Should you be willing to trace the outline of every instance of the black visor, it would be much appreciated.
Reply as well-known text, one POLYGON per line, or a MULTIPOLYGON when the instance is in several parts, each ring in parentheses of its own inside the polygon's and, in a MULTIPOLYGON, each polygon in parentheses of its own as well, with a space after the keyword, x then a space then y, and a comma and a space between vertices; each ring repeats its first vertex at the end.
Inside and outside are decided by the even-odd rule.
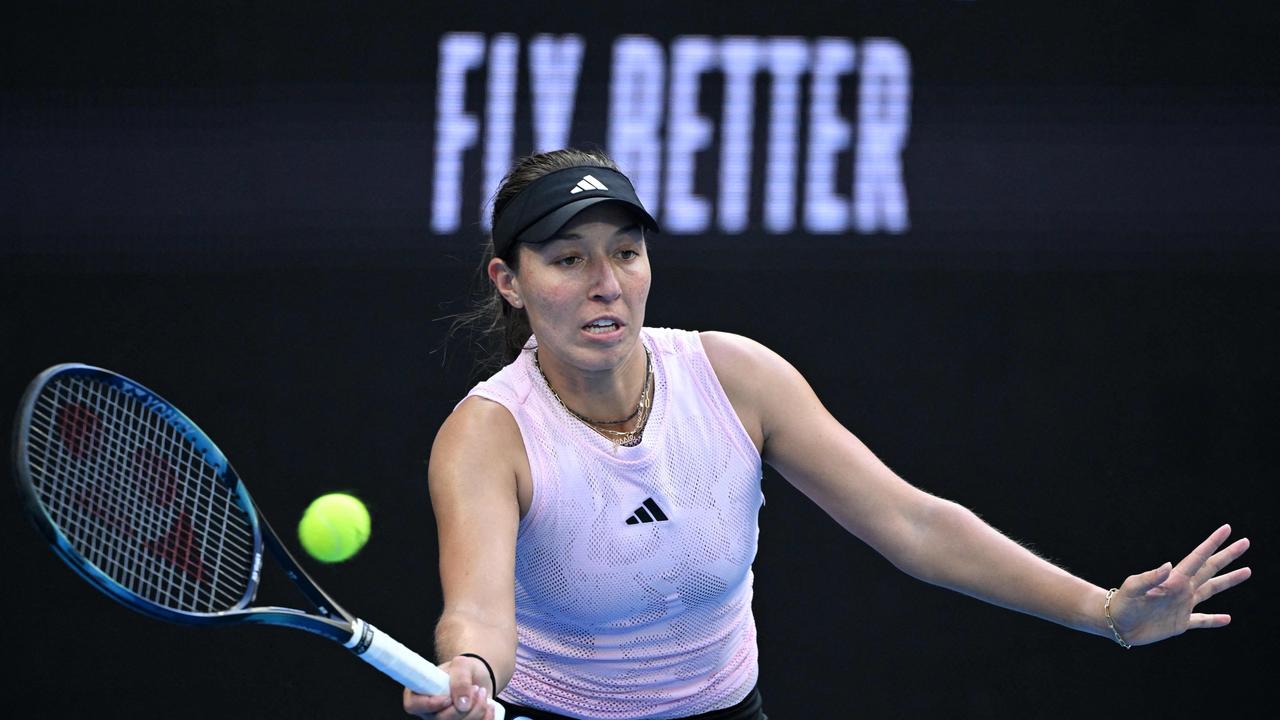
POLYGON ((659 228, 652 216, 645 210, 629 180, 619 172, 605 167, 581 166, 550 173, 535 180, 507 204, 498 215, 493 232, 495 255, 504 258, 517 242, 540 243, 549 240, 573 217, 587 208, 598 203, 611 201, 622 203, 635 213, 645 228, 656 232, 659 228))

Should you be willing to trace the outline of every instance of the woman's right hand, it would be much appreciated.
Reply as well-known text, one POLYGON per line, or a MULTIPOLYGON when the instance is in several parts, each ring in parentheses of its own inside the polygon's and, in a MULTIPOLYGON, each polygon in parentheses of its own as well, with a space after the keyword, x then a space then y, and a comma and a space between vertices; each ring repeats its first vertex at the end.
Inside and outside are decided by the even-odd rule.
POLYGON ((490 705, 489 674, 483 664, 472 658, 460 656, 439 666, 448 673, 450 680, 449 693, 429 695, 416 693, 408 688, 404 688, 403 705, 406 713, 423 718, 437 720, 495 720, 494 711, 490 705))

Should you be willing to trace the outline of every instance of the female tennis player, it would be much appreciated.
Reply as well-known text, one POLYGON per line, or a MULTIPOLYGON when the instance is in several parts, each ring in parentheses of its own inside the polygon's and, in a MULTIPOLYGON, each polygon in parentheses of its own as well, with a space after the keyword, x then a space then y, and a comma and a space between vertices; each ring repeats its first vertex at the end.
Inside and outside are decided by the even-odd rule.
POLYGON ((449 693, 430 696, 404 692, 407 713, 442 720, 493 717, 485 702, 496 695, 513 718, 678 718, 763 720, 751 599, 763 462, 767 463, 844 527, 902 570, 924 581, 1127 645, 1149 644, 1192 629, 1224 627, 1230 616, 1194 612, 1197 604, 1249 578, 1248 567, 1221 572, 1249 548, 1247 538, 1222 547, 1232 530, 1224 524, 1179 562, 1131 575, 1115 590, 1089 583, 1042 559, 957 504, 922 491, 897 476, 827 411, 801 374, 781 356, 745 336, 644 327, 651 274, 645 236, 659 229, 623 173, 603 154, 565 149, 524 158, 514 166, 495 196, 492 239, 486 253, 491 293, 476 313, 499 344, 505 366, 472 390, 442 425, 432 448, 428 479, 438 530, 444 608, 436 630, 437 653, 451 680, 449 693))

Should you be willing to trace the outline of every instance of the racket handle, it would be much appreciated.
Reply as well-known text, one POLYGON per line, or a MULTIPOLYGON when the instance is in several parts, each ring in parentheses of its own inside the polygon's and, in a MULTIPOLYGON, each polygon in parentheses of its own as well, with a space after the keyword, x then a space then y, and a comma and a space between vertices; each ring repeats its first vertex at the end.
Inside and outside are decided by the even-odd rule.
MULTIPOLYGON (((363 620, 357 619, 353 623, 353 637, 345 645, 368 663, 415 692, 422 694, 443 694, 448 692, 449 676, 436 665, 363 620)), ((494 709, 494 720, 504 720, 505 709, 491 698, 488 702, 494 709)))

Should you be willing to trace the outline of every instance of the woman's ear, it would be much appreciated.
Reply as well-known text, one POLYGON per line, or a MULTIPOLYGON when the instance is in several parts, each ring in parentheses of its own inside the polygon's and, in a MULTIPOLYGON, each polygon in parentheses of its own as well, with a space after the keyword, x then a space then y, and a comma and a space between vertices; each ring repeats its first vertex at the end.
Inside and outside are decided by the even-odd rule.
POLYGON ((518 309, 523 307, 523 301, 520 296, 519 283, 516 273, 503 259, 495 257, 491 259, 487 267, 488 276, 497 290, 509 304, 518 309))

